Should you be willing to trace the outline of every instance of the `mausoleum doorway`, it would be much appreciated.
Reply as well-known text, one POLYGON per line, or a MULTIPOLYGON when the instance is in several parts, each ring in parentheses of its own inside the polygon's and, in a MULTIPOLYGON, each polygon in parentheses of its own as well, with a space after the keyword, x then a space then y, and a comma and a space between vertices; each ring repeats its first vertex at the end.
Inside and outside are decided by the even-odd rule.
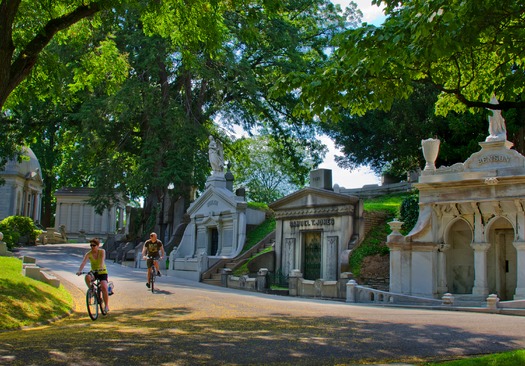
POLYGON ((491 245, 487 253, 487 266, 489 293, 496 293, 501 300, 512 300, 514 296, 517 283, 517 252, 513 245, 514 235, 514 230, 509 221, 503 218, 498 218, 491 226, 489 232, 489 241, 491 245))
POLYGON ((212 227, 214 228, 209 229, 210 244, 210 248, 208 252, 208 253, 213 256, 218 254, 219 249, 219 233, 217 227, 212 227))
POLYGON ((302 261, 304 265, 304 269, 302 271, 304 274, 304 279, 313 280, 321 278, 321 265, 322 261, 321 240, 322 231, 311 231, 309 232, 304 232, 304 250, 303 248, 304 257, 302 261))
POLYGON ((465 220, 459 219, 452 224, 449 233, 447 242, 451 246, 445 251, 447 260, 447 276, 448 291, 457 294, 471 294, 474 284, 474 252, 471 246, 473 236, 471 227, 465 220))

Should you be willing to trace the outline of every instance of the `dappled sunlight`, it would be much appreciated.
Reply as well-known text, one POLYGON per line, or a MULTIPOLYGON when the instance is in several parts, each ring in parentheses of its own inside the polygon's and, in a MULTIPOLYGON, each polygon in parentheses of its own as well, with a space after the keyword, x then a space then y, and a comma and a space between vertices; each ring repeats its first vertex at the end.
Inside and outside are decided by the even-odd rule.
POLYGON ((96 321, 91 321, 84 312, 75 313, 70 317, 48 326, 23 331, 0 334, 0 342, 7 345, 0 351, 0 360, 9 359, 12 365, 40 364, 42 359, 50 359, 54 365, 97 365, 96 360, 105 360, 105 365, 145 365, 153 363, 160 365, 252 365, 271 364, 275 365, 352 364, 372 359, 377 363, 383 360, 405 362, 427 359, 431 356, 444 358, 466 354, 480 353, 480 343, 484 352, 517 348, 516 342, 524 342, 520 336, 516 338, 468 332, 460 328, 427 324, 405 324, 394 321, 377 321, 335 316, 297 316, 282 314, 278 316, 251 316, 239 317, 238 312, 228 317, 228 309, 218 316, 212 316, 204 308, 195 309, 183 307, 112 311, 106 316, 102 316, 96 321), (435 347, 437 341, 441 347, 435 347))

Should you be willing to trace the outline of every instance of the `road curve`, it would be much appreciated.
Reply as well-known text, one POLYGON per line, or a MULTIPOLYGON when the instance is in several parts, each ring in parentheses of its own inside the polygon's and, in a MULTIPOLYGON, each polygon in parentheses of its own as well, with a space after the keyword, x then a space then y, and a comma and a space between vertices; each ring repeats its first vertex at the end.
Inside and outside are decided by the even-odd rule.
MULTIPOLYGON (((150 315, 166 321, 162 325, 144 330, 152 337, 158 337, 153 348, 158 351, 154 363, 170 365, 217 364, 241 365, 254 364, 297 364, 326 365, 383 362, 413 362, 436 359, 449 359, 525 348, 525 317, 493 314, 356 305, 342 302, 278 296, 220 288, 168 276, 161 277, 158 282, 159 293, 148 292, 145 283, 145 270, 131 268, 108 262, 109 279, 115 283, 115 295, 110 298, 110 314, 101 321, 89 323, 83 304, 82 294, 85 289, 83 278, 74 275, 88 246, 83 244, 65 244, 21 248, 19 254, 35 257, 38 265, 48 269, 78 289, 76 297, 80 303, 74 323, 100 330, 102 326, 112 340, 114 349, 123 352, 117 359, 93 359, 104 364, 146 364, 135 351, 143 347, 151 349, 151 344, 135 338, 128 338, 127 332, 138 332, 136 324, 132 327, 126 323, 150 315), (206 332, 200 335, 200 330, 206 328, 206 332)), ((71 357, 56 358, 38 342, 24 347, 15 341, 0 351, 0 361, 30 364, 34 361, 26 352, 41 356, 45 354, 57 364, 76 364, 79 358, 71 357)), ((81 352, 78 345, 56 345, 64 340, 55 327, 67 327, 70 323, 66 320, 40 330, 32 329, 31 339, 42 337, 53 338, 53 351, 66 355, 70 352, 81 352)), ((0 333, 0 344, 9 340, 7 333, 0 333)))

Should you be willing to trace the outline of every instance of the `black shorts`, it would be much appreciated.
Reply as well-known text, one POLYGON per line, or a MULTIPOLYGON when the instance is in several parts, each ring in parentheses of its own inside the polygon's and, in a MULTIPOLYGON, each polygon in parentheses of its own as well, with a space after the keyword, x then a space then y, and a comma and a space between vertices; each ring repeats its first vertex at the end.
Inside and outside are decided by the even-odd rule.
POLYGON ((160 259, 160 255, 158 254, 154 255, 148 255, 147 264, 147 268, 150 268, 153 264, 153 259, 158 260, 160 259))
POLYGON ((107 273, 103 274, 100 274, 96 272, 92 272, 94 276, 94 278, 99 280, 102 281, 107 281, 108 279, 108 275, 107 273))

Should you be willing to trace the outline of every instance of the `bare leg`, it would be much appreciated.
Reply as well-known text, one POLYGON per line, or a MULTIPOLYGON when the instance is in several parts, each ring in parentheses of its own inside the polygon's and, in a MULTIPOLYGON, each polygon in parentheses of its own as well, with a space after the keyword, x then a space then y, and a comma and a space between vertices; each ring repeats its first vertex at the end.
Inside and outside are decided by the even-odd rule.
POLYGON ((106 309, 110 310, 109 309, 109 305, 108 300, 109 302, 108 289, 108 282, 106 281, 101 281, 101 286, 103 298, 106 305, 106 309))

